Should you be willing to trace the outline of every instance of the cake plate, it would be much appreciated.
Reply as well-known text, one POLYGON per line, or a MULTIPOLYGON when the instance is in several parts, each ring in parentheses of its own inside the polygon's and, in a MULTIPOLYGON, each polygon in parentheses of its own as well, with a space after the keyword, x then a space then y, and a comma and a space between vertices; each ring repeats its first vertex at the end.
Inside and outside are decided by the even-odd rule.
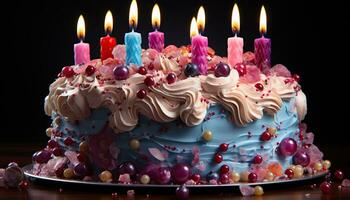
MULTIPOLYGON (((120 191, 135 190, 139 192, 143 192, 152 193, 152 191, 156 191, 158 193, 164 193, 169 191, 173 191, 180 185, 173 184, 169 185, 149 184, 129 184, 107 183, 89 181, 63 179, 52 177, 48 177, 36 175, 32 173, 32 163, 23 167, 24 175, 31 181, 40 184, 45 184, 46 186, 84 188, 82 189, 90 188, 106 190, 116 190, 120 191)), ((320 180, 325 177, 328 171, 324 171, 316 174, 297 179, 290 179, 274 181, 267 182, 247 183, 239 183, 216 185, 186 185, 192 192, 201 191, 210 192, 239 191, 239 186, 243 184, 251 186, 255 186, 259 185, 264 187, 264 189, 281 189, 287 186, 299 186, 314 183, 320 180)))

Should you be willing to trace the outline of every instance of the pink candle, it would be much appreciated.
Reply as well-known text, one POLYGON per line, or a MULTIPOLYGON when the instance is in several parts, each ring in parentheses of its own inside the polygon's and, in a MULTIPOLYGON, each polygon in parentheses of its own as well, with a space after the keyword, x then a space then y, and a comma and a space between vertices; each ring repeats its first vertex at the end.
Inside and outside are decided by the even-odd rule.
POLYGON ((88 43, 84 43, 81 41, 80 43, 74 44, 74 53, 75 65, 84 64, 90 61, 90 50, 89 45, 88 43))
POLYGON ((193 37, 192 38, 191 46, 192 52, 191 50, 192 58, 192 63, 196 64, 198 66, 200 74, 205 75, 207 74, 207 62, 208 64, 207 58, 208 52, 207 54, 208 42, 208 38, 201 35, 197 35, 193 37))
POLYGON ((271 52, 271 40, 262 36, 261 38, 255 39, 254 43, 255 53, 255 58, 256 64, 262 72, 266 71, 267 68, 268 70, 271 66, 271 58, 270 60, 271 52))
POLYGON ((158 5, 156 4, 155 4, 152 11, 152 25, 155 30, 155 31, 149 33, 148 39, 149 41, 149 48, 151 48, 156 50, 161 53, 164 47, 164 33, 159 31, 158 30, 160 26, 160 10, 158 5))
POLYGON ((191 42, 191 46, 192 52, 191 50, 192 59, 192 63, 197 65, 199 70, 200 74, 205 75, 207 74, 207 66, 208 62, 207 58, 208 54, 208 38, 199 34, 197 34, 199 29, 202 33, 205 27, 205 12, 203 7, 201 6, 198 12, 196 25, 198 26, 196 27, 194 25, 195 19, 192 19, 191 28, 191 34, 192 38, 191 42))
POLYGON ((162 52, 162 51, 164 47, 164 33, 162 32, 160 32, 156 30, 154 31, 149 33, 148 39, 149 41, 149 48, 151 48, 157 50, 158 52, 162 52))
POLYGON ((235 36, 233 37, 228 38, 228 62, 232 69, 236 64, 244 62, 243 61, 243 38, 239 37, 237 37, 237 33, 239 32, 240 25, 239 16, 239 12, 237 4, 235 4, 232 13, 231 24, 233 32, 235 33, 235 36))
POLYGON ((271 66, 271 40, 267 38, 264 37, 264 34, 267 32, 266 13, 264 6, 262 6, 260 17, 260 31, 262 35, 262 37, 257 39, 256 38, 254 42, 255 54, 255 58, 256 64, 262 72, 266 72, 271 66))
POLYGON ((82 15, 80 15, 77 26, 77 33, 79 40, 80 38, 80 43, 74 44, 74 55, 75 65, 82 64, 86 63, 90 61, 90 51, 89 44, 87 43, 83 43, 83 39, 85 35, 85 24, 84 19, 82 15))

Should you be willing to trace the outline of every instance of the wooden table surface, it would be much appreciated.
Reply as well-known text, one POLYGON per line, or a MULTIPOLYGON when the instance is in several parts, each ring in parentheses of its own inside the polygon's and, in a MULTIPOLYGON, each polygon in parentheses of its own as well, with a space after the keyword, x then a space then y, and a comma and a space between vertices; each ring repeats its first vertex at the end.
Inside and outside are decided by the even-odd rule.
MULTIPOLYGON (((49 186, 36 183, 31 183, 29 189, 23 193, 15 189, 9 190, 11 189, 0 188, 0 199, 12 200, 13 199, 18 199, 63 200, 77 200, 82 199, 87 200, 92 199, 97 200, 120 199, 128 199, 125 192, 115 190, 109 191, 95 190, 90 188, 62 187, 58 185, 49 186), (118 193, 117 197, 111 195, 115 192, 118 193)), ((211 194, 204 191, 198 194, 190 194, 190 199, 198 199, 202 200, 211 199, 228 199, 232 200, 234 199, 249 200, 247 199, 275 200, 284 199, 282 200, 295 199, 350 199, 350 188, 343 188, 340 192, 335 185, 331 194, 324 195, 318 188, 313 188, 310 186, 314 183, 308 183, 303 185, 290 186, 286 187, 286 186, 265 190, 265 194, 260 197, 242 197, 240 193, 236 191, 228 192, 220 192, 211 194)), ((10 143, 4 144, 0 144, 0 167, 5 167, 9 162, 14 161, 22 166, 31 162, 31 156, 33 152, 41 148, 42 145, 28 141, 14 144, 10 143)), ((349 156, 343 158, 339 156, 339 152, 343 152, 350 153, 350 147, 328 147, 328 149, 323 151, 327 154, 326 158, 332 160, 333 169, 342 169, 346 174, 350 174, 349 156)), ((161 194, 157 191, 152 191, 144 193, 138 193, 136 190, 135 199, 176 199, 173 191, 168 194, 161 194)), ((316 180, 315 184, 319 184, 321 182, 316 180)))

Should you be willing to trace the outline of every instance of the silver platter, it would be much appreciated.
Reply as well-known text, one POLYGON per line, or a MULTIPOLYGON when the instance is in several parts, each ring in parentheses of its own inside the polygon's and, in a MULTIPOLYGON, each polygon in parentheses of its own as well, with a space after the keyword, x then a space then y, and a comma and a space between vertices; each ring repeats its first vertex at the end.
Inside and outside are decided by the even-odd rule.
MULTIPOLYGON (((52 177, 48 177, 35 175, 31 173, 32 169, 32 163, 23 167, 24 173, 27 178, 32 181, 37 182, 53 184, 56 186, 62 186, 67 185, 72 186, 87 187, 91 186, 95 188, 98 187, 104 188, 123 189, 143 189, 141 190, 154 189, 176 188, 180 185, 169 185, 147 184, 148 185, 140 184, 123 184, 113 183, 91 182, 79 180, 73 180, 63 179, 52 177)), ((187 185, 186 187, 195 189, 198 188, 224 189, 228 189, 237 188, 243 184, 247 185, 252 186, 260 185, 266 187, 278 188, 278 185, 301 185, 306 184, 309 182, 314 182, 318 179, 323 178, 329 172, 328 171, 320 172, 314 175, 306 176, 302 178, 296 179, 290 179, 267 182, 247 183, 239 183, 216 185, 187 185)))

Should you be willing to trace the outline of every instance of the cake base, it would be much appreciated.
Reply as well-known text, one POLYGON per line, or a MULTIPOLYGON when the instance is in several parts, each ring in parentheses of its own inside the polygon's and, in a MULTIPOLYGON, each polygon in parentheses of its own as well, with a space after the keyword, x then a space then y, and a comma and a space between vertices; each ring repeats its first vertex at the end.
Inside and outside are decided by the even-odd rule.
MULTIPOLYGON (((116 190, 121 191, 134 190, 138 192, 144 193, 160 193, 173 192, 180 185, 172 184, 167 185, 153 184, 133 184, 109 183, 105 183, 92 181, 88 181, 68 179, 64 179, 53 177, 42 176, 36 175, 32 173, 32 169, 33 165, 30 164, 23 167, 24 175, 31 181, 40 184, 45 184, 45 187, 49 185, 62 188, 68 187, 70 188, 74 187, 83 189, 90 188, 106 190, 116 190)), ((250 183, 244 183, 240 182, 231 184, 227 184, 211 185, 206 184, 196 185, 186 185, 186 187, 190 188, 191 192, 219 192, 232 192, 239 191, 239 186, 243 184, 250 186, 262 186, 266 189, 272 189, 276 190, 283 185, 283 187, 288 186, 296 186, 305 185, 316 182, 322 179, 327 175, 328 171, 322 171, 312 175, 305 176, 301 178, 295 179, 288 179, 273 181, 250 183)))

